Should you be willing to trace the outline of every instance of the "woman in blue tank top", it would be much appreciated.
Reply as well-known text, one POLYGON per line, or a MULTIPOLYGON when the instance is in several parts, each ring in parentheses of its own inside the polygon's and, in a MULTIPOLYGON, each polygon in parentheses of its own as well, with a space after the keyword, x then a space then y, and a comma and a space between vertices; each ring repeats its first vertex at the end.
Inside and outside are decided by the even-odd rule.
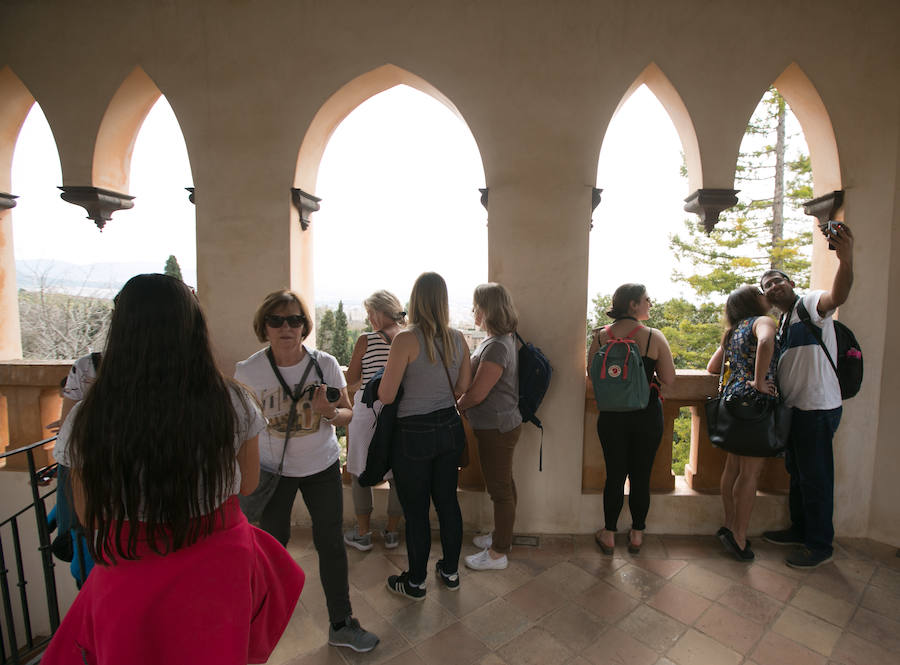
MULTIPOLYGON (((723 396, 735 395, 752 398, 775 399, 776 390, 774 380, 776 364, 775 349, 775 322, 767 314, 770 310, 769 303, 757 287, 747 285, 734 290, 728 297, 725 307, 725 316, 728 327, 723 336, 721 344, 709 361, 707 369, 710 373, 719 374, 725 361, 727 368, 723 373, 723 396)), ((728 453, 720 482, 721 493, 725 515, 725 523, 716 534, 725 546, 739 561, 753 561, 755 556, 746 537, 759 478, 766 458, 744 456, 728 453)))

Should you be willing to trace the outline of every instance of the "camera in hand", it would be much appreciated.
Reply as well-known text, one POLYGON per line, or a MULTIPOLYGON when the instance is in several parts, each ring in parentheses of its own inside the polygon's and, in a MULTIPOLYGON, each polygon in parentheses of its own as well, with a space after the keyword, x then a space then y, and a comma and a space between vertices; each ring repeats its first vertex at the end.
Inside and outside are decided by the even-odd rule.
MULTIPOLYGON (((831 235, 836 235, 837 231, 843 228, 843 224, 840 222, 831 220, 819 225, 820 230, 826 238, 830 239, 831 235)), ((832 250, 836 249, 829 241, 828 248, 832 250)))
MULTIPOLYGON (((325 386, 325 396, 327 401, 331 403, 339 401, 341 396, 341 392, 339 388, 329 386, 325 386)), ((311 384, 306 387, 301 394, 301 397, 305 395, 311 400, 315 392, 322 384, 311 384)))

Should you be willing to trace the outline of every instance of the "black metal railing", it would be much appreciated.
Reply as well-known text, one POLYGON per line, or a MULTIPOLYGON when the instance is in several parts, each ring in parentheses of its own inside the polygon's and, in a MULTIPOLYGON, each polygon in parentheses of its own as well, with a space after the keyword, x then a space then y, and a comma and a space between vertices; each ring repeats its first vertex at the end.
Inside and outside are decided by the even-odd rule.
POLYGON ((43 495, 40 490, 55 476, 56 464, 39 469, 35 466, 34 450, 54 441, 55 436, 0 455, 0 459, 7 459, 16 455, 26 455, 32 499, 31 503, 23 507, 0 523, 0 597, 2 597, 3 621, 0 627, 0 660, 1 664, 38 663, 41 654, 60 623, 59 607, 45 500, 57 491, 55 486, 43 495), (43 583, 50 631, 48 635, 35 636, 32 626, 32 612, 29 602, 24 558, 31 553, 23 551, 20 533, 20 518, 24 519, 29 512, 33 512, 38 538, 38 547, 43 573, 43 583), (4 551, 4 536, 8 533, 12 542, 14 571, 11 571, 7 562, 8 552, 4 551), (18 631, 15 610, 18 610, 22 634, 18 631), (13 586, 18 587, 17 595, 13 590, 13 586), (16 580, 10 579, 13 572, 16 580))

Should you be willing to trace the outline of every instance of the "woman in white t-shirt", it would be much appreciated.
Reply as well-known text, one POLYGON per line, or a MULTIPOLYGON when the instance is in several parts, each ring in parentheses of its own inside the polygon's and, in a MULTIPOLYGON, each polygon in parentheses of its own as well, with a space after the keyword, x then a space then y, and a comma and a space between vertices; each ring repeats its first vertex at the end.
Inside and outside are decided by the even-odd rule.
POLYGON ((334 426, 347 426, 353 416, 344 377, 336 358, 326 353, 307 350, 303 343, 313 328, 308 307, 299 295, 289 290, 278 290, 267 295, 255 313, 253 327, 258 339, 269 345, 236 365, 235 379, 253 389, 269 424, 259 436, 260 466, 270 472, 281 470, 277 485, 260 518, 259 525, 286 546, 290 538, 291 512, 297 492, 301 492, 312 521, 313 537, 319 560, 319 570, 330 618, 329 643, 335 646, 346 646, 360 652, 374 650, 379 638, 362 628, 352 614, 349 593, 347 557, 342 534, 343 497, 338 444, 334 426))

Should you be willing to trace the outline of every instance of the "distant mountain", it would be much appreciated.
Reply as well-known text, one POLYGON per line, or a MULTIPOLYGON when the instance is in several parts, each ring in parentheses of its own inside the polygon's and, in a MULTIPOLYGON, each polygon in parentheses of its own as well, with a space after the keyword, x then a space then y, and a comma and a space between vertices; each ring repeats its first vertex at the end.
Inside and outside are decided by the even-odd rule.
MULTIPOLYGON (((73 294, 89 296, 111 298, 119 291, 126 281, 136 274, 162 272, 164 265, 148 262, 116 263, 110 262, 82 265, 47 259, 39 260, 16 260, 17 288, 27 290, 39 290, 42 282, 51 289, 73 294)), ((181 267, 185 282, 192 285, 196 283, 196 271, 181 267)))

